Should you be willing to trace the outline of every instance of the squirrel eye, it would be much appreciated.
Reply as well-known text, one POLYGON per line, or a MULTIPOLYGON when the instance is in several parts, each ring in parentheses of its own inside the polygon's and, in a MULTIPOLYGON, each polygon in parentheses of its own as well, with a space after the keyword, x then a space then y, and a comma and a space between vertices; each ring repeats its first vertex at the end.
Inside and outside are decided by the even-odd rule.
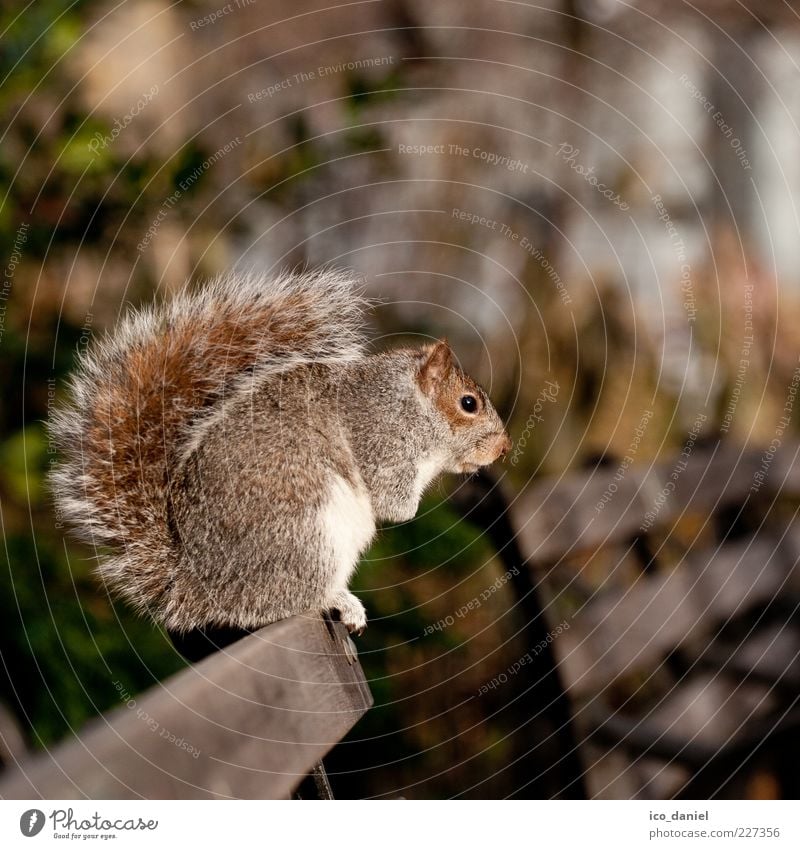
POLYGON ((465 412, 472 413, 476 412, 478 406, 476 398, 472 395, 467 395, 461 396, 460 404, 462 408, 465 412))

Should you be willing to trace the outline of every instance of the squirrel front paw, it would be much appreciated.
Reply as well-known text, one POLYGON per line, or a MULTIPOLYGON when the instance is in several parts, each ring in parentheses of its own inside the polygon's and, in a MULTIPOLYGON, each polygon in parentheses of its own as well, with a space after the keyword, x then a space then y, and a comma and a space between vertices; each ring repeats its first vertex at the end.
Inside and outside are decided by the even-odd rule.
POLYGON ((340 615, 340 620, 347 628, 350 633, 354 633, 359 637, 367 627, 367 618, 365 608, 359 599, 348 591, 344 590, 336 593, 330 600, 329 607, 338 611, 340 615))

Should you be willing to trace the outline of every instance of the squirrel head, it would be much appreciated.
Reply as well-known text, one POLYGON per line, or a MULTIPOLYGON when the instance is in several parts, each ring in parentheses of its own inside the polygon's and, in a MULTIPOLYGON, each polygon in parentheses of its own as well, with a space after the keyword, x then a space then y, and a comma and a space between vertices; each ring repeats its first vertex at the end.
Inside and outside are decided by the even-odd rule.
POLYGON ((499 416, 482 388, 458 367, 447 339, 425 346, 419 352, 416 380, 421 391, 430 401, 449 429, 447 471, 459 473, 471 473, 503 456, 510 450, 512 443, 499 416))

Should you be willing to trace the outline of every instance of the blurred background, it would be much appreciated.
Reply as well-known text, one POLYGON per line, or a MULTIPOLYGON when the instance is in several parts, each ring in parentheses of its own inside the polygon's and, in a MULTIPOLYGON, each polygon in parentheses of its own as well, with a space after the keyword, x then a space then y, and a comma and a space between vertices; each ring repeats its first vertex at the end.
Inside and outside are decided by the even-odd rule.
MULTIPOLYGON (((359 0, 336 5, 282 0, 121 0, 0 4, 0 490, 3 545, 0 573, 0 691, 4 727, 38 749, 52 744, 120 701, 115 681, 138 693, 184 665, 163 633, 108 597, 92 575, 94 551, 71 540, 52 508, 44 481, 53 456, 42 423, 61 396, 74 357, 129 309, 230 268, 270 270, 327 263, 355 268, 378 300, 372 331, 377 347, 412 335, 449 338, 465 367, 487 387, 517 444, 498 474, 506 499, 520 504, 541 484, 673 464, 687 448, 762 452, 777 436, 788 445, 797 433, 796 415, 780 426, 800 354, 800 236, 796 200, 800 186, 800 5, 793 2, 613 0, 359 0)), ((432 491, 415 521, 383 532, 358 572, 357 587, 372 620, 358 647, 376 702, 329 765, 337 795, 431 797, 521 795, 533 776, 529 704, 512 683, 480 692, 528 651, 525 611, 501 546, 449 496, 457 481, 432 491)), ((680 792, 689 774, 664 754, 669 769, 591 740, 579 751, 588 796, 660 796, 680 792)), ((532 583, 551 635, 593 596, 637 582, 619 558, 592 558, 540 572, 532 583)), ((756 764, 729 795, 774 796, 795 792, 778 763, 756 764)), ((609 705, 643 717, 662 696, 624 675, 609 705)), ((670 570, 697 539, 691 533, 671 549, 670 570)), ((559 631, 551 640, 557 660, 565 652, 559 631)), ((603 482, 593 505, 613 495, 603 482)))

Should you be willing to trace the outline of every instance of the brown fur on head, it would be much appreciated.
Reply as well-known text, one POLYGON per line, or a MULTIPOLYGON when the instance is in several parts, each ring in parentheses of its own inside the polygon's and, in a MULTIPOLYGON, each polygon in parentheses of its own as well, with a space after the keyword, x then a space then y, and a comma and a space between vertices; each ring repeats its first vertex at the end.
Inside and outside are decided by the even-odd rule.
POLYGON ((511 449, 511 443, 502 422, 483 389, 457 365, 447 339, 423 347, 419 354, 418 387, 428 397, 448 425, 452 435, 450 447, 449 470, 455 472, 473 472, 505 455, 511 449))

